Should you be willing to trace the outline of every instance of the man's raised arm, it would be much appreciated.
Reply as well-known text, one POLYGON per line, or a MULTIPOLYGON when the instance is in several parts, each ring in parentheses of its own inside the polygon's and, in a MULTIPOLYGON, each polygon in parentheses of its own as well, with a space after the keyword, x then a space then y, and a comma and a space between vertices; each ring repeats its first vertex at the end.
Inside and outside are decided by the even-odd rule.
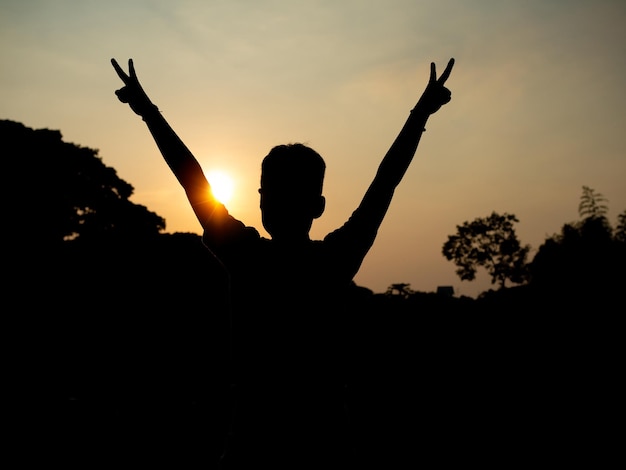
POLYGON ((138 80, 132 59, 128 61, 129 71, 127 75, 114 58, 110 61, 125 86, 115 92, 121 102, 128 104, 135 113, 142 117, 153 137, 164 159, 184 189, 195 213, 202 226, 206 230, 210 229, 212 225, 220 223, 215 219, 215 210, 220 204, 212 195, 209 184, 198 161, 174 131, 144 91, 138 80))
POLYGON ((454 64, 454 59, 450 59, 444 72, 437 79, 435 63, 431 63, 430 74, 430 79, 422 95, 413 109, 403 127, 383 159, 375 177, 367 191, 359 207, 376 227, 381 223, 386 212, 396 187, 401 181, 413 158, 416 151, 428 118, 451 100, 451 92, 444 86, 450 74, 454 64))

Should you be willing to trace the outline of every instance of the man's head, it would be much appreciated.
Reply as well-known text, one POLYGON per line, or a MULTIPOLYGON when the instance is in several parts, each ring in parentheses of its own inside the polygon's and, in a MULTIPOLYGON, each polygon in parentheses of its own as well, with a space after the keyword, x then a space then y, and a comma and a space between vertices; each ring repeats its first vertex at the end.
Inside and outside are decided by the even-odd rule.
POLYGON ((274 239, 288 239, 295 240, 307 238, 313 220, 321 216, 325 207, 325 201, 322 192, 325 169, 325 163, 322 157, 315 151, 309 147, 298 143, 275 146, 262 162, 261 185, 259 192, 261 196, 260 203, 264 227, 274 239))

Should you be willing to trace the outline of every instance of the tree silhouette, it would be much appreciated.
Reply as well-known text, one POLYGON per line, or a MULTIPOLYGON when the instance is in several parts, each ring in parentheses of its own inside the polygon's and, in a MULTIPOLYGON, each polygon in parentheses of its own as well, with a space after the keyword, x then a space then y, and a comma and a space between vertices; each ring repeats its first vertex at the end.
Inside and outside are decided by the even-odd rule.
POLYGON ((623 267, 626 263, 626 239, 624 235, 624 223, 626 219, 626 210, 618 216, 618 226, 614 233, 606 214, 608 210, 605 197, 584 185, 579 207, 580 221, 565 224, 559 233, 551 236, 540 246, 536 255, 530 264, 531 284, 543 290, 550 289, 573 298, 596 299, 603 302, 614 297, 623 287, 626 280, 623 267))
POLYGON ((397 283, 395 284, 391 284, 388 288, 386 292, 387 295, 397 295, 406 298, 410 296, 414 292, 410 287, 410 283, 397 283))
POLYGON ((133 187, 119 177, 114 169, 105 165, 98 155, 98 150, 63 142, 61 131, 45 129, 35 130, 15 121, 0 120, 0 135, 5 149, 4 168, 9 177, 5 181, 6 189, 12 195, 9 207, 13 237, 16 242, 29 241, 35 236, 39 245, 57 244, 64 241, 81 239, 100 239, 104 237, 139 238, 154 236, 165 229, 165 220, 142 205, 132 203, 129 199, 133 192, 133 187))
POLYGON ((604 196, 587 186, 583 186, 583 194, 581 195, 581 199, 578 210, 579 214, 583 219, 591 217, 592 218, 596 218, 605 217, 608 211, 607 200, 604 196))
POLYGON ((494 212, 489 216, 484 218, 478 218, 471 222, 464 222, 462 226, 457 226, 457 234, 449 236, 443 247, 442 251, 447 260, 452 260, 459 267, 456 272, 462 280, 474 280, 478 267, 484 267, 491 277, 492 284, 498 283, 501 288, 505 287, 506 280, 516 283, 523 283, 526 278, 526 260, 530 247, 521 245, 517 237, 513 224, 518 221, 515 215, 507 214, 500 215, 494 212))
POLYGON ((5 303, 26 334, 19 341, 18 361, 28 378, 20 382, 25 400, 31 407, 38 427, 47 428, 46 441, 58 455, 88 463, 97 456, 108 455, 112 462, 128 454, 161 463, 170 454, 178 466, 192 468, 200 461, 218 457, 229 419, 227 365, 228 311, 225 297, 226 279, 220 266, 195 234, 164 234, 165 222, 160 216, 129 200, 134 188, 101 161, 96 150, 64 142, 60 131, 44 129, 35 130, 15 121, 0 120, 0 134, 4 147, 6 228, 5 303))

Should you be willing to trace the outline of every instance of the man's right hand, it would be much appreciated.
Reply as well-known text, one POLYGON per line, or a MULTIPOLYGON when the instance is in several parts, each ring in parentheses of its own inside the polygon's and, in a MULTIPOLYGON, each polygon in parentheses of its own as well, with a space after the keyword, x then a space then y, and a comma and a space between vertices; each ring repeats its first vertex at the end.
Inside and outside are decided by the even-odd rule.
POLYGON ((157 108, 150 100, 139 83, 134 67, 132 58, 128 60, 129 72, 127 75, 114 58, 110 60, 119 77, 123 81, 125 86, 115 91, 118 98, 122 103, 127 103, 136 114, 143 116, 150 112, 154 112, 157 108))
POLYGON ((444 71, 438 79, 436 75, 436 68, 434 63, 431 63, 430 78, 427 86, 420 99, 414 109, 415 111, 419 110, 428 115, 435 113, 444 105, 448 103, 451 99, 451 93, 449 89, 444 86, 451 72, 455 62, 455 61, 452 57, 448 63, 444 71))

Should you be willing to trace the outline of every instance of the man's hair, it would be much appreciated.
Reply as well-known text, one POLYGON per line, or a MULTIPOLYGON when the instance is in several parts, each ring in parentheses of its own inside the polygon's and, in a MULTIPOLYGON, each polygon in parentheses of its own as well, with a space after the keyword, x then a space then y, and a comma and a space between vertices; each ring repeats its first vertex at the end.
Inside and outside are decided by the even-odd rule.
POLYGON ((261 170, 261 188, 265 190, 275 188, 292 188, 321 195, 326 165, 324 160, 315 150, 301 143, 292 143, 275 146, 263 160, 261 170))

